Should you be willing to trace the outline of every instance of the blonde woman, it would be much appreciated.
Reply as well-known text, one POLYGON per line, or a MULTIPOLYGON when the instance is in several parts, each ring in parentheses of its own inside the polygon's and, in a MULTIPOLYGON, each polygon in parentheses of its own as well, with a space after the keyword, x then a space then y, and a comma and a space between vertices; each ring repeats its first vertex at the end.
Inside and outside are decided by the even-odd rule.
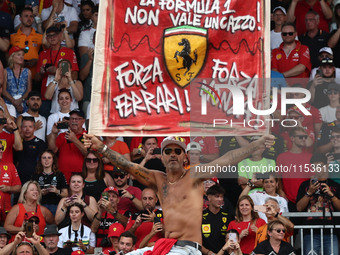
POLYGON ((43 234, 46 224, 55 224, 53 214, 45 207, 40 205, 41 195, 41 190, 39 184, 35 181, 27 181, 23 186, 19 197, 18 204, 14 205, 7 215, 4 225, 5 229, 11 234, 14 235, 21 231, 24 231, 24 217, 26 212, 35 212, 39 220, 38 225, 39 229, 36 233, 39 235, 43 234))

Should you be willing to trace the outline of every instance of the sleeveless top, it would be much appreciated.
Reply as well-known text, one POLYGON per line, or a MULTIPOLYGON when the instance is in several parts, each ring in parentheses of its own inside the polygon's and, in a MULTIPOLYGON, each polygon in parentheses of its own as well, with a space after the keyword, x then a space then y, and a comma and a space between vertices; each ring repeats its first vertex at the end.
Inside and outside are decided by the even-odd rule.
MULTIPOLYGON (((26 93, 28 85, 28 79, 29 69, 25 68, 24 67, 22 71, 19 78, 15 77, 11 68, 7 67, 6 69, 7 73, 7 84, 6 91, 13 97, 15 97, 15 95, 19 95, 21 97, 26 93)), ((25 113, 28 109, 28 108, 26 104, 26 99, 22 104, 25 113)), ((4 99, 7 104, 11 104, 5 97, 4 99)))
MULTIPOLYGON (((39 205, 37 205, 36 214, 37 212, 37 217, 38 217, 40 221, 38 225, 39 226, 39 230, 36 234, 40 236, 44 233, 44 229, 46 225, 46 222, 44 217, 41 211, 41 206, 39 205)), ((27 211, 22 203, 18 203, 19 209, 19 213, 14 223, 14 226, 19 227, 21 227, 24 220, 24 216, 27 211)), ((13 241, 15 237, 15 235, 12 235, 12 237, 11 241, 13 241)))
POLYGON ((107 186, 103 178, 102 180, 90 181, 86 181, 85 179, 85 186, 83 190, 84 194, 93 196, 96 200, 97 201, 99 201, 101 197, 101 195, 105 188, 107 188, 107 186))
MULTIPOLYGON (((58 105, 58 100, 59 88, 60 90, 59 85, 55 87, 55 89, 52 100, 51 111, 49 112, 54 113, 59 112, 61 109, 59 103, 58 105)), ((75 109, 79 108, 78 103, 78 101, 76 101, 73 92, 71 84, 68 89, 70 92, 72 99, 71 106, 70 104, 70 109, 71 111, 75 109)))

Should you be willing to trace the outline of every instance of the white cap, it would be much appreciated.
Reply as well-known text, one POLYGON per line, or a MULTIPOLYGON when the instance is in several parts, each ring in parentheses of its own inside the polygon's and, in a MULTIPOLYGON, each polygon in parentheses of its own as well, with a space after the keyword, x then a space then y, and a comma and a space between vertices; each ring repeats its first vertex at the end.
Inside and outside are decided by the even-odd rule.
POLYGON ((287 15, 286 10, 284 7, 281 6, 277 6, 279 7, 274 8, 273 13, 277 12, 276 11, 276 10, 280 10, 286 15, 287 15))
POLYGON ((172 144, 176 144, 183 148, 184 152, 186 148, 185 139, 177 136, 176 137, 174 136, 171 136, 164 138, 161 144, 161 148, 162 154, 164 149, 167 145, 172 144))
POLYGON ((329 47, 324 47, 320 49, 319 52, 320 53, 325 52, 331 55, 333 55, 333 52, 331 48, 329 47))
POLYGON ((200 144, 196 142, 192 142, 188 144, 187 147, 187 152, 191 150, 197 150, 201 152, 202 150, 200 144))

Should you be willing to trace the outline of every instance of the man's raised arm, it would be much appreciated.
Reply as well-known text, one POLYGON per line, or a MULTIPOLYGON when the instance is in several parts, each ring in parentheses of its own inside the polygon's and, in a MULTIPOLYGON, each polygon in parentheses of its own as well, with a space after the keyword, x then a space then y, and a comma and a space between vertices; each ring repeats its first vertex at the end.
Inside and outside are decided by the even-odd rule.
POLYGON ((237 165, 241 161, 249 156, 255 151, 263 144, 266 148, 270 148, 273 145, 275 137, 272 135, 264 135, 259 139, 250 143, 246 146, 241 148, 229 151, 219 158, 207 164, 196 166, 192 169, 191 168, 191 173, 194 178, 201 178, 205 179, 207 178, 211 178, 219 173, 218 170, 218 165, 221 169, 224 166, 228 167, 229 166, 237 165), (197 171, 201 166, 204 171, 197 171), (206 171, 206 169, 210 169, 210 171, 206 171))
POLYGON ((85 139, 84 140, 84 144, 86 148, 94 149, 105 156, 113 165, 129 173, 135 177, 139 182, 151 188, 156 189, 156 181, 154 171, 146 169, 146 168, 127 160, 124 156, 110 149, 100 141, 97 137, 92 134, 84 134, 85 139))

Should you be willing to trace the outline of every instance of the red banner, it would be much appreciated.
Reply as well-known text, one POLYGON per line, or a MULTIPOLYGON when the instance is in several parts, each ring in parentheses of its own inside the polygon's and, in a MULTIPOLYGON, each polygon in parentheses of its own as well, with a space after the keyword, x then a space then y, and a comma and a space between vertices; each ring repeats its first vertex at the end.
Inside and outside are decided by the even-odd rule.
MULTIPOLYGON (((257 83, 256 79, 267 77, 269 57, 264 55, 269 39, 265 33, 265 0, 251 1, 227 0, 139 0, 107 1, 103 0, 100 7, 99 34, 97 32, 95 64, 91 105, 90 132, 102 135, 189 135, 191 118, 190 114, 197 110, 201 111, 201 101, 202 93, 211 92, 213 97, 208 98, 208 112, 225 111, 232 108, 232 101, 225 96, 221 102, 210 88, 204 86, 204 81, 214 79, 220 83, 229 83, 242 89, 244 93, 249 86, 253 86, 254 107, 259 104, 263 107, 263 96, 266 92, 263 85, 257 83), (197 83, 195 78, 203 82, 197 83)), ((263 132, 264 126, 254 133, 263 132)))

